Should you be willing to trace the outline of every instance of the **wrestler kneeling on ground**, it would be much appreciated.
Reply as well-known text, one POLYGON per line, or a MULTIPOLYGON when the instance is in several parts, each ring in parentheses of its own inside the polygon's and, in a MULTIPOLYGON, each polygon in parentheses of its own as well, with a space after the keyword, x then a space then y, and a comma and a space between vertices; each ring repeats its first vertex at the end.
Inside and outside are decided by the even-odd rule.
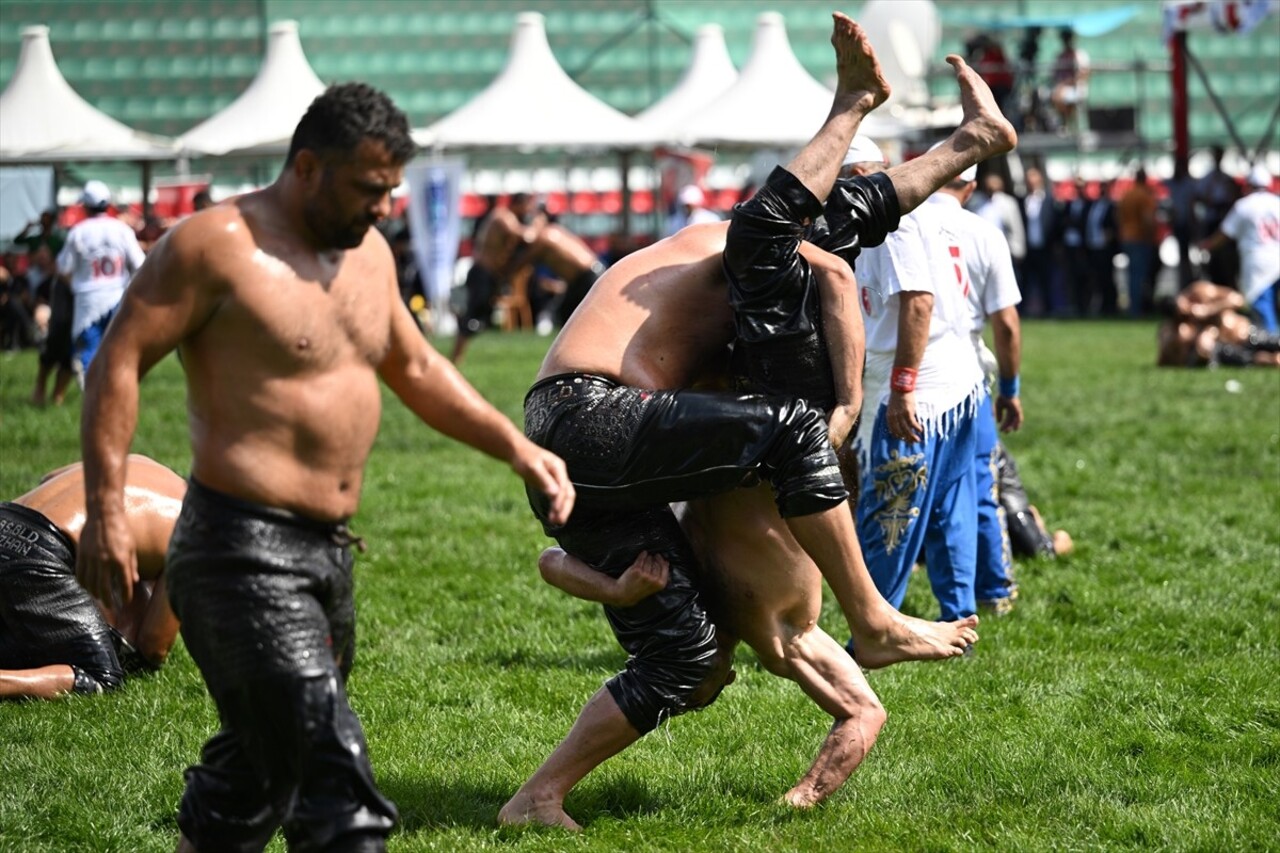
POLYGON ((0 503, 0 698, 54 698, 68 693, 95 694, 119 688, 126 674, 158 668, 165 661, 180 626, 168 604, 163 571, 165 554, 186 490, 186 482, 171 470, 141 455, 130 455, 125 486, 126 519, 136 543, 140 582, 127 606, 95 600, 75 579, 75 556, 85 518, 85 492, 82 466, 78 463, 48 473, 36 488, 10 502, 0 503))

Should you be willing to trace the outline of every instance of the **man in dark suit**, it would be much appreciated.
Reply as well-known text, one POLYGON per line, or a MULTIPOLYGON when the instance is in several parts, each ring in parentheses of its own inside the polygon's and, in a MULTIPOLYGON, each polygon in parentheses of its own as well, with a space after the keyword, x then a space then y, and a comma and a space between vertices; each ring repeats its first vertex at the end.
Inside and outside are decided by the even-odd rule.
POLYGON ((1054 295, 1053 281, 1054 267, 1053 258, 1059 237, 1060 213, 1058 205, 1046 184, 1043 172, 1035 167, 1029 167, 1025 174, 1027 190, 1021 204, 1025 224, 1026 240, 1026 255, 1024 264, 1023 305, 1026 313, 1039 316, 1061 307, 1054 295))

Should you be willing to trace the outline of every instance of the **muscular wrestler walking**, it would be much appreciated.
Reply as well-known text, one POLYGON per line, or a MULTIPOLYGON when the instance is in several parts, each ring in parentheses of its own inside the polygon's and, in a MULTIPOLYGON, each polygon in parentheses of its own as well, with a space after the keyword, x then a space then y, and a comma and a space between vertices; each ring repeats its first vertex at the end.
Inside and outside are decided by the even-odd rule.
POLYGON ((122 498, 127 451, 137 424, 140 379, 162 356, 178 348, 186 371, 193 471, 168 558, 170 597, 188 647, 219 710, 222 729, 206 744, 199 764, 189 769, 179 814, 180 849, 214 851, 261 850, 280 825, 291 849, 382 850, 396 811, 375 785, 359 721, 349 707, 343 684, 354 637, 349 519, 357 507, 364 468, 380 421, 379 377, 425 423, 509 464, 530 488, 545 495, 557 524, 567 520, 575 497, 560 459, 530 442, 426 343, 399 297, 392 252, 372 225, 390 213, 390 196, 414 150, 406 118, 384 94, 361 83, 331 87, 314 101, 296 128, 285 167, 273 186, 191 216, 162 239, 134 280, 88 377, 81 434, 85 463, 87 512, 76 573, 93 595, 129 599, 138 571, 122 498))

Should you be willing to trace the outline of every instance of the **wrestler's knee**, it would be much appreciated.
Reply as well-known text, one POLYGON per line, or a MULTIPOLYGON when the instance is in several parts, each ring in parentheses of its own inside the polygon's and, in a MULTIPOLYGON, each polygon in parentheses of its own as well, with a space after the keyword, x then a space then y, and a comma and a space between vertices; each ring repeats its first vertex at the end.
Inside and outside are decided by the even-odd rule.
POLYGON ((838 461, 828 439, 826 420, 822 412, 800 399, 783 402, 778 408, 778 425, 782 440, 776 442, 765 464, 770 471, 779 511, 784 518, 812 514, 832 508, 848 498, 838 461))
POLYGON ((698 710, 709 706, 718 698, 723 689, 735 680, 736 674, 732 667, 734 643, 720 642, 710 668, 691 695, 690 710, 698 710))
POLYGON ((608 682, 608 688, 624 714, 637 730, 644 733, 654 728, 664 719, 709 705, 729 680, 729 658, 718 650, 714 630, 704 630, 676 642, 668 642, 660 648, 652 648, 638 654, 628 662, 627 669, 608 682))

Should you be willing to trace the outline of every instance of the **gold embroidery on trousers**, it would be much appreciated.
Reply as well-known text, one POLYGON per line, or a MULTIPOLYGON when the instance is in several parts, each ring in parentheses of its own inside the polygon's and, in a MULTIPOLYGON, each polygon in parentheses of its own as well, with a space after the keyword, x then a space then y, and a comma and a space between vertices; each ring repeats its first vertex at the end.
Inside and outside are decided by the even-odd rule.
POLYGON ((875 469, 874 483, 877 500, 883 507, 873 514, 882 531, 886 552, 892 554, 900 544, 910 523, 920 515, 920 509, 912 504, 912 498, 916 490, 926 488, 928 474, 927 465, 923 464, 924 453, 901 457, 896 450, 891 450, 889 460, 875 469))

